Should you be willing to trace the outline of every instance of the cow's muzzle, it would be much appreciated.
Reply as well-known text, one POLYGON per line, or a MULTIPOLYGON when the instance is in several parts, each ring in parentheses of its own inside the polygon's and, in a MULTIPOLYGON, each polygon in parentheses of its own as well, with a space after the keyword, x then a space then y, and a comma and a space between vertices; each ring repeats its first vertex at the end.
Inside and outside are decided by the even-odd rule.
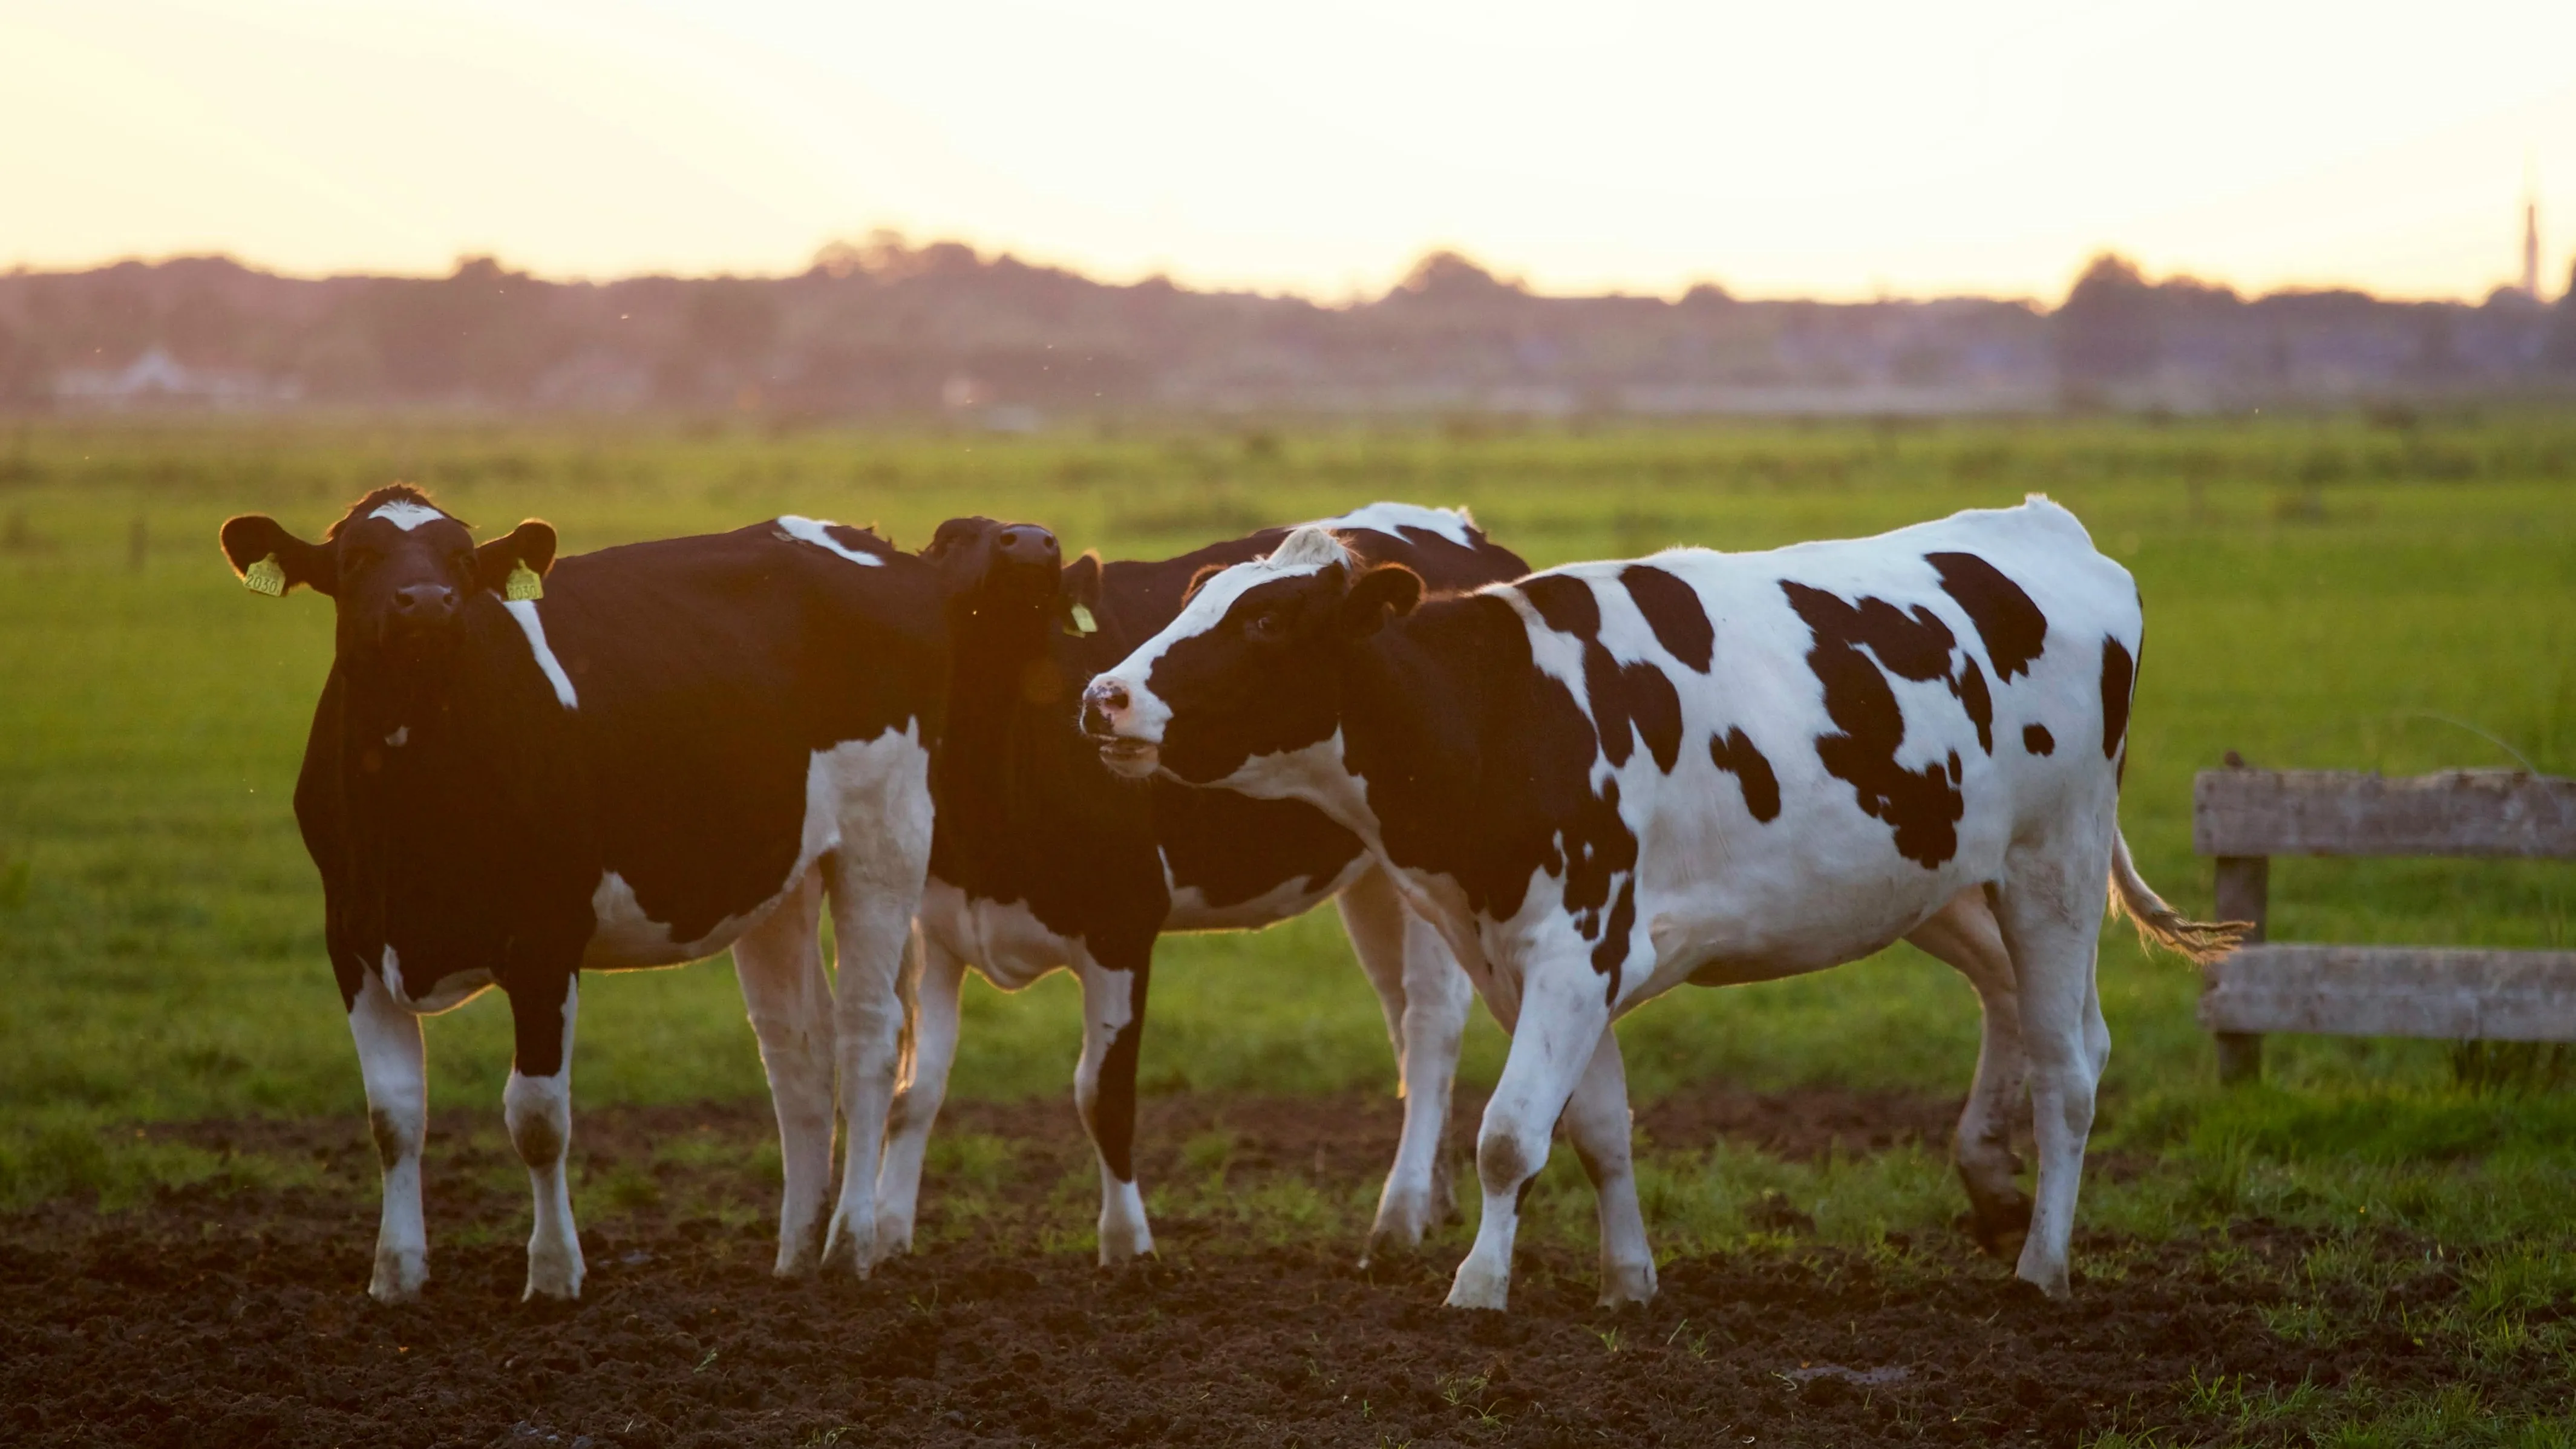
POLYGON ((1082 731, 1096 744, 1105 765, 1113 772, 1136 780, 1152 776, 1159 764, 1159 741, 1145 736, 1133 719, 1132 695, 1125 683, 1104 677, 1094 680, 1083 696, 1081 719, 1082 731))
POLYGON ((418 646, 441 637, 461 612, 457 590, 445 584, 413 584, 396 589, 388 600, 378 629, 384 643, 399 646, 418 646))

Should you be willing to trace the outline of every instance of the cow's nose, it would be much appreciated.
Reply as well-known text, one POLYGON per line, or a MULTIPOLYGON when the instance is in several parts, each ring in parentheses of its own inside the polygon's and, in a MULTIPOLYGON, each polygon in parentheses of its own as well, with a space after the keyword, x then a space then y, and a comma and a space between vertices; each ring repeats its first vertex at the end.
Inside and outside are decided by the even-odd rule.
POLYGON ((1059 558, 1059 545, 1053 534, 1046 529, 1032 525, 1015 525, 1001 531, 998 540, 1000 552, 1005 559, 1020 563, 1053 563, 1059 558))
POLYGON ((1108 736, 1115 733, 1118 716, 1126 712, 1130 704, 1130 696, 1125 686, 1115 681, 1103 679, 1095 681, 1086 691, 1083 698, 1082 727, 1085 733, 1094 736, 1108 736))
POLYGON ((426 623, 443 619, 453 613, 456 605, 456 592, 452 587, 439 584, 417 584, 403 587, 396 591, 392 603, 396 616, 408 623, 426 623))

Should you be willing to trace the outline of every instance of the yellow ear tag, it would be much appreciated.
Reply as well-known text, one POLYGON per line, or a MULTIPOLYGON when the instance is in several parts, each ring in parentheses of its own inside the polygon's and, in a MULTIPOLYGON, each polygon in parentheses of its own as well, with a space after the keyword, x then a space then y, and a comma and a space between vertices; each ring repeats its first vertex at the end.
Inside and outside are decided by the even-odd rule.
POLYGON ((250 591, 272 597, 282 597, 287 587, 287 581, 276 554, 272 552, 248 568, 243 575, 243 584, 250 591))
POLYGON ((1089 636, 1097 631, 1096 621, 1086 606, 1080 603, 1075 603, 1071 606, 1070 613, 1074 633, 1081 636, 1089 636))
POLYGON ((534 601, 543 598, 542 578, 524 562, 519 561, 505 580, 504 598, 512 602, 534 601))

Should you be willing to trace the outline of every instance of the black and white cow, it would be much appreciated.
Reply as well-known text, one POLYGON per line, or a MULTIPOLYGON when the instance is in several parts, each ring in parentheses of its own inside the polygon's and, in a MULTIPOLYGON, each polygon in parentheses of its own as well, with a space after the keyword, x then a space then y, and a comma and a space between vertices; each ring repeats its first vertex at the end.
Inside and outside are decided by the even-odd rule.
POLYGON ((277 595, 300 583, 334 598, 337 651, 312 723, 294 806, 324 886, 327 946, 357 1045, 384 1184, 371 1294, 389 1302, 416 1296, 428 1273, 419 1176, 427 1090, 421 1016, 448 1010, 497 984, 508 996, 516 1035, 505 1120, 536 1197, 526 1294, 576 1297, 584 1272, 564 1175, 579 972, 670 966, 732 948, 775 1098, 785 1175, 777 1266, 781 1274, 872 1260, 879 1137, 893 1090, 901 1022, 898 974, 927 865, 933 819, 928 772, 948 686, 947 579, 972 576, 975 559, 957 558, 945 573, 861 530, 789 516, 727 534, 638 544, 557 560, 552 528, 534 520, 477 548, 466 526, 410 487, 369 493, 315 545, 261 515, 228 520, 222 547, 253 589, 277 595), (849 1163, 827 1225, 837 1082, 849 1163), (825 977, 816 925, 828 896, 838 945, 838 993, 825 977))
MULTIPOLYGON (((923 556, 944 563, 952 549, 981 549, 990 562, 983 586, 962 597, 945 745, 934 771, 938 821, 920 923, 924 946, 910 1079, 897 1098, 879 1190, 879 1251, 901 1251, 912 1235, 922 1159, 956 1048, 962 975, 970 965, 1006 991, 1068 966, 1082 981, 1085 1011, 1075 1099, 1100 1159, 1099 1257, 1109 1265, 1153 1249, 1132 1159, 1135 1084, 1153 948, 1161 932, 1260 928, 1335 898, 1356 953, 1380 995, 1406 1100, 1405 1132, 1380 1203, 1370 1243, 1414 1244, 1451 1201, 1440 1142, 1471 988, 1435 932, 1410 913, 1354 835, 1311 806, 1159 781, 1148 790, 1108 773, 1076 723, 1075 702, 1093 675, 1171 621, 1200 577, 1273 551, 1289 533, 1276 528, 1162 561, 1103 562, 1090 554, 1060 568, 1055 541, 976 518, 943 524, 923 556)), ((1364 561, 1398 563, 1440 588, 1464 588, 1521 575, 1527 566, 1456 512, 1383 502, 1314 526, 1364 561)))
POLYGON ((1453 1307, 1503 1307, 1519 1196, 1542 1165, 1560 1115, 1601 1199, 1605 1302, 1646 1300, 1656 1286, 1630 1168, 1625 1082, 1612 1021, 1678 984, 1724 985, 1819 971, 1907 938, 1971 976, 1989 1007, 1972 1115, 1996 1125, 1991 1157, 1967 1174, 1972 1195, 2011 1191, 2001 1132, 2025 1066, 2041 1162, 2019 1276, 2062 1296, 2082 1157, 2108 1045, 2092 974, 2108 889, 2153 939, 2198 956, 2226 948, 2233 932, 2181 920, 2133 870, 2115 816, 2142 618, 2137 588, 2066 510, 2036 497, 2014 510, 1977 511, 1875 537, 1743 555, 1679 549, 1637 561, 1574 565, 1460 596, 1424 598, 1422 581, 1400 567, 1363 565, 1327 533, 1300 531, 1269 556, 1210 579, 1170 626, 1088 688, 1084 719, 1113 768, 1315 803, 1366 840, 1414 906, 1437 924, 1514 1038, 1477 1145, 1484 1217, 1448 1298, 1453 1307))

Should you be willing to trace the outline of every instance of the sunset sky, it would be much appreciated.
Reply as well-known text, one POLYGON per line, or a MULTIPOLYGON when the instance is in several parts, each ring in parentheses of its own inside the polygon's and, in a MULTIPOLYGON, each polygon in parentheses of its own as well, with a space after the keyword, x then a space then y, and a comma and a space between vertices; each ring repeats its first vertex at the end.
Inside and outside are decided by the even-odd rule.
POLYGON ((1161 271, 1191 285, 1374 294, 1430 246, 1452 246, 1544 290, 1673 293, 1706 278, 1747 296, 2059 295, 2087 256, 2103 248, 2247 289, 2349 283, 2393 295, 2475 297, 2518 274, 2522 196, 2535 183, 2543 206, 2545 288, 2555 295, 2576 252, 2576 3, 1998 0, 1915 3, 1179 3, 790 4, 772 0, 394 0, 10 0, 0 18, 0 268, 217 251, 290 272, 443 272, 469 252, 555 276, 798 271, 825 241, 888 226, 1129 280, 1161 271))

